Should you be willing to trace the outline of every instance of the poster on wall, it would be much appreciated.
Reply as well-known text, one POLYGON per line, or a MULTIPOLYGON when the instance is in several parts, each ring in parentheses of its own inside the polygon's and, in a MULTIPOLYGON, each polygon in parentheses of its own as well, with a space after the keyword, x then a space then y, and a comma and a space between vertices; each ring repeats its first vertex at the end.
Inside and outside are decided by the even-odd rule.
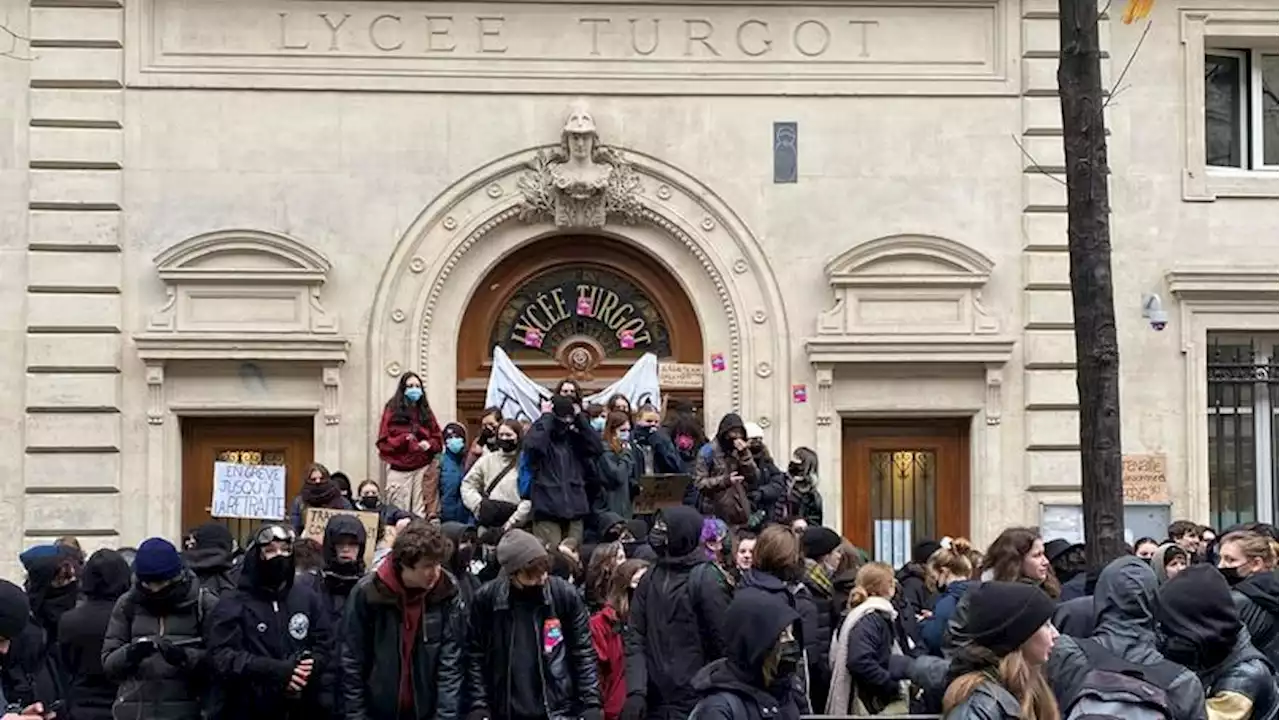
MULTIPOLYGON (((1041 508, 1040 532, 1045 540, 1062 539, 1072 543, 1085 543, 1083 509, 1080 504, 1043 504, 1041 508)), ((1166 536, 1171 514, 1169 505, 1131 503, 1124 506, 1124 541, 1132 545, 1135 539, 1146 536, 1160 538, 1166 536)))
MULTIPOLYGON (((520 370, 501 347, 494 346, 492 368, 487 388, 485 403, 486 407, 499 407, 504 418, 533 421, 540 417, 542 401, 552 396, 552 392, 531 379, 520 370)), ((659 388, 659 364, 656 354, 646 353, 635 362, 625 375, 598 393, 584 398, 585 402, 604 404, 615 394, 623 394, 635 409, 649 404, 661 408, 661 396, 659 388)))
POLYGON ((279 520, 285 518, 285 467, 274 465, 253 465, 215 461, 211 516, 217 518, 233 518, 279 520))

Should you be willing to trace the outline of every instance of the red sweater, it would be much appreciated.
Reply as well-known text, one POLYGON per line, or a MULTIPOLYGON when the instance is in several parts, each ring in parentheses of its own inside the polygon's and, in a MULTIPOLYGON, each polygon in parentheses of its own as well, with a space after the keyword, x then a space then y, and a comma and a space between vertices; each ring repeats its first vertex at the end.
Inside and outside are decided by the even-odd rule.
POLYGON ((441 429, 433 414, 428 411, 426 426, 418 423, 416 418, 397 417, 392 408, 385 408, 382 417, 376 446, 382 459, 393 469, 400 471, 415 471, 428 465, 443 448, 443 438, 441 429), (429 444, 429 451, 423 451, 417 443, 426 440, 429 444))
POLYGON ((604 717, 608 720, 617 720, 620 716, 627 696, 626 681, 626 662, 624 644, 619 622, 613 608, 606 605, 602 610, 594 614, 589 620, 589 624, 593 647, 597 655, 598 672, 604 717))

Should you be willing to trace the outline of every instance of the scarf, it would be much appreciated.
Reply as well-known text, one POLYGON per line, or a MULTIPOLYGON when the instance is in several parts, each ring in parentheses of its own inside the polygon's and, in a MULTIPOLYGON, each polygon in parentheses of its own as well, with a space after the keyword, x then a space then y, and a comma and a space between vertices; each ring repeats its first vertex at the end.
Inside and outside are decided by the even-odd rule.
MULTIPOLYGON (((888 598, 872 596, 849 612, 831 642, 829 660, 832 676, 826 708, 826 715, 838 716, 851 714, 858 715, 868 714, 861 700, 858 696, 857 687, 847 667, 848 637, 854 625, 872 612, 881 612, 887 614, 891 620, 897 618, 897 612, 888 598)), ((891 650, 891 654, 902 655, 902 650, 895 638, 891 650)), ((902 696, 906 697, 904 682, 902 696)))
POLYGON ((394 562, 383 562, 378 567, 376 578, 397 598, 397 603, 401 610, 402 618, 400 645, 400 654, 401 658, 398 697, 400 709, 411 711, 414 706, 413 667, 413 649, 425 609, 426 590, 407 589, 403 586, 396 570, 394 562))
POLYGON ((319 483, 305 482, 301 492, 302 500, 308 507, 321 508, 340 508, 342 503, 338 502, 341 492, 335 483, 329 478, 319 483))
POLYGON ((806 576, 810 583, 827 597, 832 596, 834 591, 832 581, 825 568, 821 563, 814 561, 808 561, 806 572, 806 576))

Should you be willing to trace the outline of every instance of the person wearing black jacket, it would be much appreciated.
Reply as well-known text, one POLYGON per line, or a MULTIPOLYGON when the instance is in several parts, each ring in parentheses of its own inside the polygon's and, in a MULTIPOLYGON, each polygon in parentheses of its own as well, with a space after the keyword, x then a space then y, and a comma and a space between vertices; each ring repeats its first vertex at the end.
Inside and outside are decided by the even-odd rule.
POLYGON ((1159 588, 1156 615, 1162 633, 1162 654, 1167 658, 1195 672, 1203 684, 1207 697, 1206 705, 1212 717, 1233 717, 1270 718, 1277 708, 1277 688, 1269 662, 1252 644, 1233 603, 1229 586, 1216 570, 1203 563, 1188 568, 1159 588))
POLYGON ((523 449, 533 473, 530 491, 534 518, 533 533, 549 547, 558 547, 562 540, 571 536, 583 543, 583 521, 591 512, 589 496, 599 484, 596 463, 603 450, 601 439, 570 395, 557 395, 552 400, 548 411, 535 421, 524 438, 523 449))
POLYGON ((416 720, 421 717, 451 720, 459 716, 463 679, 462 648, 463 605, 454 578, 444 569, 453 548, 439 528, 418 519, 397 536, 390 555, 373 573, 362 578, 350 595, 343 625, 341 654, 343 707, 339 716, 348 720, 416 720))
POLYGON ((925 539, 916 543, 912 549, 911 560, 897 571, 896 578, 899 599, 902 605, 901 610, 913 619, 925 611, 932 611, 938 595, 936 588, 931 588, 927 568, 929 559, 941 546, 936 540, 925 539))
POLYGON ((550 561, 546 549, 532 534, 514 528, 503 535, 496 550, 502 574, 482 587, 469 610, 466 691, 470 720, 530 720, 534 718, 602 720, 597 664, 584 600, 574 587, 550 574, 550 561))
POLYGON ((216 597, 201 589, 193 573, 185 568, 175 547, 163 538, 150 538, 139 546, 134 567, 136 584, 115 603, 102 645, 102 665, 108 678, 120 684, 112 716, 124 718, 142 717, 158 720, 200 720, 206 707, 208 664, 203 638, 216 597))
POLYGON ((1280 588, 1276 572, 1277 558, 1271 538, 1260 533, 1244 531, 1230 533, 1224 536, 1219 544, 1219 570, 1233 588, 1232 596, 1241 620, 1248 630, 1254 645, 1272 665, 1272 671, 1276 669, 1278 647, 1278 628, 1277 615, 1280 608, 1280 588))
POLYGON ((692 685, 701 698, 688 717, 693 720, 800 720, 805 700, 796 683, 797 665, 792 650, 797 643, 792 631, 800 617, 782 596, 770 594, 745 594, 734 599, 727 608, 725 616, 726 657, 711 662, 694 676, 692 685))
POLYGON ((788 482, 786 474, 778 468, 764 441, 764 431, 757 423, 748 422, 744 424, 747 436, 747 447, 758 471, 753 482, 749 485, 747 496, 752 510, 747 527, 758 532, 769 519, 773 517, 777 503, 785 494, 788 482))
MULTIPOLYGON (((30 616, 30 606, 25 592, 14 584, 0 579, 0 661, 8 662, 13 640, 21 635, 28 625, 30 616)), ((45 715, 43 703, 23 705, 17 702, 18 698, 12 695, 7 695, 9 682, 6 676, 4 684, 0 689, 0 708, 14 708, 14 712, 7 712, 4 716, 5 720, 15 720, 19 717, 41 718, 45 715)))
POLYGON ((626 639, 626 681, 628 693, 622 716, 626 720, 686 718, 698 699, 691 682, 698 669, 725 655, 722 625, 730 597, 717 580, 717 574, 699 545, 703 517, 695 510, 682 506, 661 511, 650 533, 650 541, 659 557, 655 566, 643 576, 633 595, 630 617, 632 628, 626 639))
POLYGON ((23 587, 30 605, 27 626, 10 638, 9 649, 0 660, 0 689, 10 702, 24 707, 38 703, 48 706, 65 697, 66 680, 59 666, 56 650, 58 624, 62 615, 74 607, 78 594, 78 584, 75 577, 75 561, 72 548, 55 545, 37 545, 23 552, 19 557, 28 575, 23 587))
POLYGON ((342 647, 344 628, 344 613, 352 590, 365 574, 366 570, 364 559, 367 542, 367 533, 363 524, 355 515, 339 514, 333 516, 327 521, 323 536, 322 555, 324 565, 318 576, 314 578, 314 587, 320 593, 323 603, 329 611, 331 624, 334 634, 335 660, 329 663, 322 677, 323 686, 333 688, 333 710, 335 717, 342 717, 344 709, 344 696, 338 689, 342 686, 343 674, 342 664, 337 660, 338 649, 342 647))
POLYGON ((306 585, 294 583, 293 532, 282 524, 267 524, 257 532, 244 557, 238 587, 220 598, 213 613, 207 639, 215 673, 219 679, 215 716, 231 719, 260 717, 287 720, 327 717, 332 704, 332 687, 326 688, 319 681, 333 655, 331 618, 319 595, 306 585))
POLYGON ((102 548, 90 556, 82 571, 81 586, 86 599, 75 608, 62 615, 59 624, 58 658, 69 678, 65 701, 71 720, 110 720, 118 684, 107 677, 102 665, 102 647, 114 606, 119 597, 129 590, 131 579, 131 567, 117 551, 102 548))
POLYGON ((236 583, 234 575, 235 563, 233 559, 234 539, 229 529, 223 523, 211 522, 198 527, 191 533, 192 546, 183 552, 184 563, 195 573, 202 588, 216 597, 236 587, 236 583))
POLYGON ((450 556, 447 567, 458 587, 461 599, 468 607, 472 599, 482 584, 475 573, 484 566, 483 558, 476 554, 480 546, 476 528, 456 522, 443 522, 440 529, 453 544, 454 550, 450 556))

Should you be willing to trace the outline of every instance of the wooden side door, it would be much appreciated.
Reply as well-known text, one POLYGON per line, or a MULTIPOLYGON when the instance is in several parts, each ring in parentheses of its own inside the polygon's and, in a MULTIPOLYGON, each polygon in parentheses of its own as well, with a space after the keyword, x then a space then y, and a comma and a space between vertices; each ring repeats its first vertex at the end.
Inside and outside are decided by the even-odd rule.
MULTIPOLYGON (((300 490, 306 468, 314 461, 313 418, 309 417, 285 418, 183 418, 181 424, 183 451, 182 504, 183 529, 190 529, 214 519, 210 514, 213 491, 214 463, 218 461, 252 464, 282 465, 286 467, 286 509, 300 490)), ((235 537, 242 542, 262 523, 258 520, 218 519, 227 525, 235 537)))
POLYGON ((892 424, 846 423, 843 429, 843 534, 882 561, 897 567, 909 560, 911 548, 918 540, 969 535, 969 468, 968 421, 959 419, 892 424))

